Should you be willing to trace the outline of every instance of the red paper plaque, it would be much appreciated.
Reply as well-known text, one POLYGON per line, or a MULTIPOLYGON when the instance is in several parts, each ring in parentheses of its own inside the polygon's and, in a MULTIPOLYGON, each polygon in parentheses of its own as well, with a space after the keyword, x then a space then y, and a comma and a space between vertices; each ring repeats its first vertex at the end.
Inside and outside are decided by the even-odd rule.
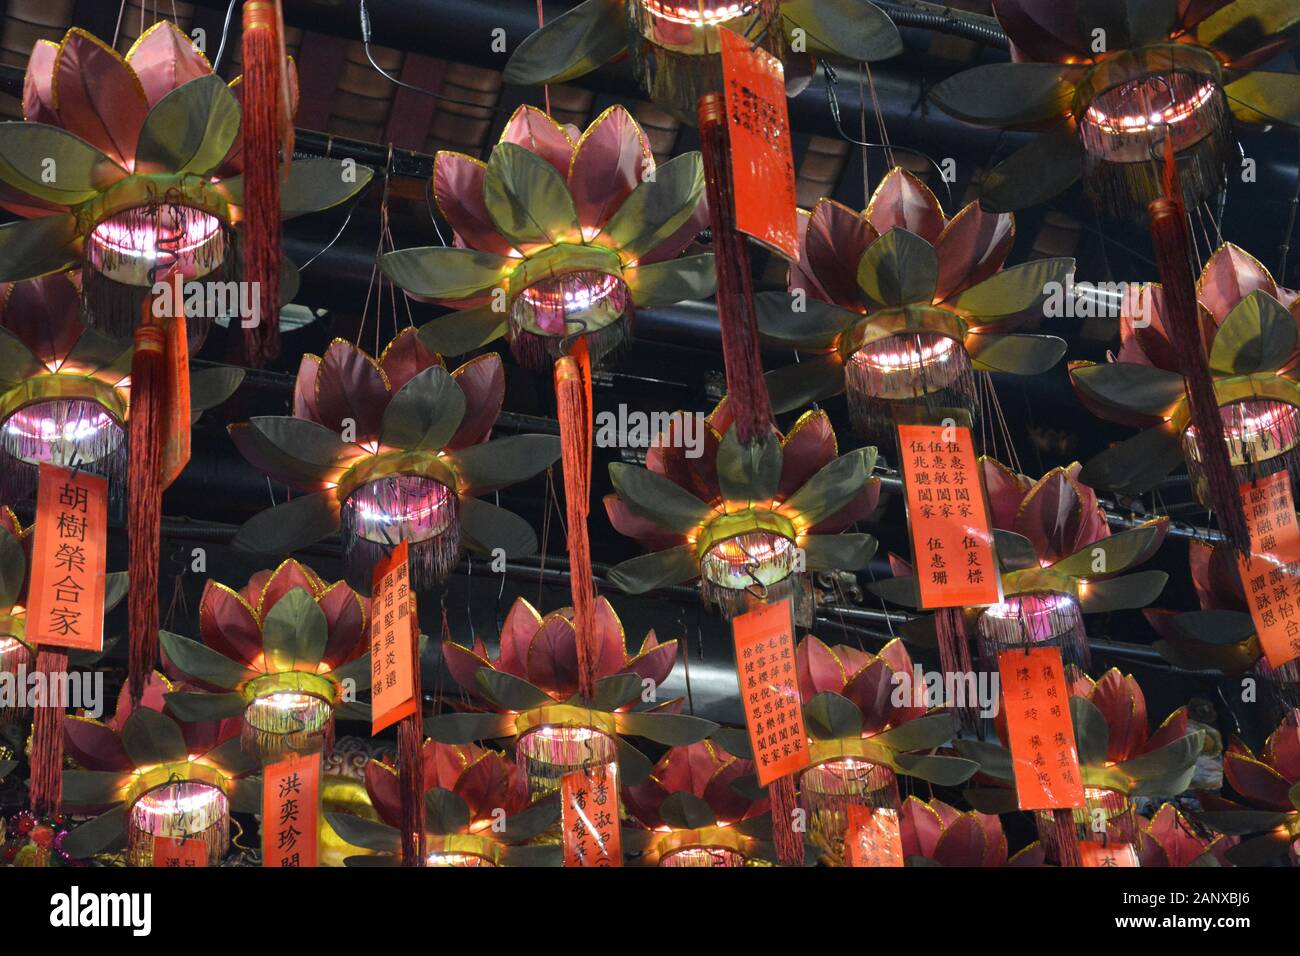
POLYGON ((1081 853, 1082 865, 1086 867, 1109 868, 1131 867, 1136 868, 1140 866, 1135 847, 1131 844, 1111 841, 1105 844, 1091 841, 1081 841, 1079 845, 1081 853))
POLYGON ((602 764, 567 774, 562 778, 561 786, 564 863, 565 867, 619 867, 623 864, 619 820, 617 777, 617 766, 602 764))
POLYGON ((1300 526, 1297 522, 1289 472, 1282 471, 1239 488, 1250 534, 1251 554, 1249 558, 1238 557, 1239 574, 1262 649, 1269 665, 1276 668, 1300 657, 1300 526))
POLYGON ((998 665, 1019 805, 1022 810, 1038 810, 1084 807, 1085 801, 1060 648, 1047 647, 999 652, 998 665))
POLYGON ((263 811, 262 822, 263 866, 271 868, 304 868, 318 866, 318 836, 321 770, 320 754, 289 754, 282 759, 265 767, 263 774, 263 811))
POLYGON ((208 847, 202 840, 190 838, 179 838, 156 836, 153 840, 153 867, 178 868, 208 867, 208 847))
POLYGON ((908 519, 921 609, 985 606, 1002 602, 1002 592, 988 510, 970 428, 958 425, 898 424, 898 433, 908 519))
POLYGON ((901 867, 905 866, 899 816, 896 811, 885 808, 874 808, 850 803, 847 808, 848 821, 845 844, 845 858, 850 867, 901 867))
POLYGON ((81 471, 76 472, 48 464, 39 465, 39 481, 26 626, 27 643, 81 650, 102 651, 104 608, 107 518, 107 479, 81 471))
POLYGON ((377 564, 373 573, 371 602, 372 736, 405 717, 416 713, 415 670, 414 605, 409 586, 408 544, 404 541, 393 549, 389 556, 377 564))
POLYGON ((778 58, 724 27, 718 30, 721 41, 721 55, 734 192, 736 228, 793 262, 799 259, 799 234, 797 217, 796 184, 783 66, 778 58))
POLYGON ((809 766, 810 759, 797 679, 792 601, 788 599, 757 608, 735 618, 732 622, 739 682, 760 786, 809 766))

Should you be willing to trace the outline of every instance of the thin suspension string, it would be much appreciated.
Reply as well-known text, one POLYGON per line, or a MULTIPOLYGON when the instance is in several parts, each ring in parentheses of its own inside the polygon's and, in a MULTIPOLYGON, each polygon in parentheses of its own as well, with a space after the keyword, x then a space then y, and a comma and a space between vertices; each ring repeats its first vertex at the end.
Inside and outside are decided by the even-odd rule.
POLYGON ((896 166, 896 161, 884 118, 883 111, 874 81, 874 76, 869 63, 863 62, 861 65, 866 75, 871 101, 877 124, 879 135, 886 151, 887 161, 891 167, 896 166))
POLYGON ((126 4, 126 0, 121 0, 113 36, 112 46, 116 48, 119 39, 121 27, 125 11, 126 4))
MULTIPOLYGON (((543 0, 537 0, 536 4, 538 25, 539 32, 544 26, 544 21, 543 0)), ((551 114, 551 104, 549 92, 549 84, 544 84, 543 89, 545 111, 549 117, 551 114)))

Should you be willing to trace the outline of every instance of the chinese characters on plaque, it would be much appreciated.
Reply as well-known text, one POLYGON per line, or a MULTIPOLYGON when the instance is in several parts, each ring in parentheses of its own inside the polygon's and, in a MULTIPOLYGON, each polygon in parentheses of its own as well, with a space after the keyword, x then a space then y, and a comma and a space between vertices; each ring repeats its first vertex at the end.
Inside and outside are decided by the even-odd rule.
POLYGON ((565 867, 622 867, 621 832, 619 826, 617 764, 601 764, 567 774, 562 778, 561 786, 564 863, 565 867))
POLYGON ((1251 554, 1249 558, 1238 557, 1239 572, 1260 643, 1269 666, 1277 668, 1300 656, 1300 527, 1297 523, 1289 472, 1283 471, 1240 487, 1240 492, 1250 534, 1251 554))
POLYGON ((282 759, 265 767, 263 775, 263 815, 262 819, 263 867, 317 867, 317 848, 321 761, 320 754, 289 754, 282 759))
POLYGON ((775 604, 763 606, 734 618, 733 629, 739 683, 760 787, 805 767, 810 761, 795 664, 792 604, 788 599, 775 604))
POLYGON ((208 845, 201 840, 190 838, 155 836, 153 840, 152 858, 154 867, 175 868, 195 868, 208 866, 208 845))
POLYGON ((102 650, 105 580, 107 492, 107 479, 81 471, 73 471, 42 463, 40 469, 26 635, 28 643, 82 650, 102 650))
POLYGON ((922 609, 985 606, 1001 602, 1001 581, 994 552, 990 522, 970 429, 959 425, 898 424, 898 431, 907 513, 922 609))
POLYGON ((847 828, 845 846, 845 857, 848 867, 904 867, 904 861, 899 814, 892 809, 871 807, 850 803, 847 807, 847 828))
POLYGON ((372 687, 372 735, 416 712, 414 599, 409 586, 408 544, 404 541, 393 549, 389 556, 377 564, 374 570, 370 608, 372 687))
POLYGON ((1136 868, 1140 866, 1134 844, 1109 841, 1105 844, 1091 841, 1081 841, 1079 845, 1083 867, 1108 868, 1136 868))
POLYGON ((799 245, 795 173, 789 123, 784 72, 779 59, 726 28, 719 29, 726 110, 734 187, 736 228, 793 261, 799 259, 799 245))
POLYGON ((1085 799, 1060 648, 1046 647, 999 652, 998 666, 1019 805, 1022 810, 1038 810, 1084 807, 1085 799))

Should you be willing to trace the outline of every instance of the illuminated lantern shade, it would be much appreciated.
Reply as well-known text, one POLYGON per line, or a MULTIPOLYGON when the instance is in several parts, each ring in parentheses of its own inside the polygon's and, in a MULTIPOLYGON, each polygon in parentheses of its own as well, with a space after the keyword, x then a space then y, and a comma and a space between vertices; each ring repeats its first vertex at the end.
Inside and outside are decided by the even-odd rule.
POLYGON ((1186 204, 1190 208, 1222 190, 1237 149, 1231 121, 1253 124, 1296 122, 1299 82, 1295 75, 1250 71, 1296 43, 1290 0, 1209 0, 1161 4, 1133 15, 1129 4, 1099 4, 1077 0, 994 0, 993 9, 1011 41, 1014 62, 984 65, 949 78, 934 88, 931 98, 949 114, 976 125, 1040 132, 1040 137, 991 171, 981 187, 984 207, 996 210, 1023 209, 1056 196, 1081 177, 1094 206, 1115 218, 1144 218, 1149 204, 1161 194, 1159 158, 1169 141, 1176 156, 1186 204))
POLYGON ((1267 706, 1272 720, 1280 720, 1300 706, 1300 662, 1293 660, 1277 668, 1272 668, 1264 657, 1241 579, 1235 550, 1226 542, 1211 543, 1193 539, 1188 545, 1188 560, 1200 610, 1185 612, 1151 609, 1144 612, 1148 621, 1161 637, 1154 645, 1164 658, 1178 667, 1193 670, 1216 671, 1229 678, 1253 677, 1262 691, 1261 702, 1267 706))
POLYGON ((897 815, 902 811, 897 776, 903 774, 941 786, 956 786, 968 780, 979 768, 973 761, 959 757, 933 756, 920 763, 898 759, 908 751, 927 751, 946 744, 956 733, 952 714, 945 712, 927 713, 925 689, 915 685, 913 661, 899 640, 891 641, 876 655, 843 644, 831 648, 810 634, 801 640, 796 650, 799 685, 810 741, 811 764, 799 777, 800 798, 808 814, 808 837, 830 865, 844 865, 849 805, 863 806, 897 815), (903 687, 902 704, 896 703, 898 687, 903 687))
POLYGON ((985 213, 973 202, 949 219, 928 187, 908 171, 896 167, 879 183, 864 212, 857 213, 832 200, 821 198, 811 213, 800 211, 801 256, 789 271, 789 295, 772 291, 755 297, 759 327, 766 338, 806 353, 798 364, 767 375, 774 407, 779 413, 846 391, 853 424, 868 439, 879 440, 891 431, 894 410, 905 405, 978 411, 975 371, 1031 375, 1048 371, 1065 353, 1065 342, 1056 337, 1009 333, 1018 319, 1042 304, 1053 283, 1064 284, 1075 266, 1069 258, 1039 260, 1003 270, 1015 236, 1014 216, 985 213))
POLYGON ((651 631, 636 655, 627 654, 622 624, 605 598, 595 600, 594 625, 598 648, 595 697, 585 702, 578 692, 578 649, 571 608, 565 608, 542 617, 525 599, 517 598, 502 626, 498 655, 494 660, 479 639, 471 649, 445 640, 442 646, 445 664, 477 713, 471 718, 464 714, 429 717, 425 728, 435 740, 455 744, 514 737, 517 763, 526 780, 529 800, 535 802, 558 792, 564 775, 596 765, 619 766, 624 785, 637 785, 637 768, 650 766, 620 735, 638 736, 666 744, 683 743, 679 733, 693 743, 717 728, 712 722, 679 714, 682 699, 666 700, 647 710, 631 712, 641 701, 645 681, 658 688, 667 679, 677 659, 677 641, 658 643, 651 631), (620 755, 631 753, 641 759, 626 765, 620 755))
POLYGON ((72 857, 83 858, 108 850, 125 836, 129 866, 154 866, 154 841, 158 838, 201 841, 207 848, 207 865, 218 865, 228 849, 230 812, 260 812, 260 786, 250 786, 244 776, 256 768, 256 762, 241 753, 237 739, 240 725, 235 721, 181 722, 163 712, 164 698, 173 686, 155 672, 147 682, 140 706, 131 708, 128 688, 123 688, 114 717, 106 723, 83 717, 70 717, 64 722, 65 750, 79 768, 63 771, 64 809, 72 813, 105 812, 69 833, 64 848, 72 857))
MULTIPOLYGON (((188 37, 166 20, 144 32, 124 58, 92 35, 74 27, 58 44, 38 40, 29 59, 23 94, 25 122, 6 124, 0 134, 0 177, 8 186, 2 205, 28 220, 3 226, 0 239, 0 280, 26 279, 81 266, 87 319, 89 325, 117 339, 130 336, 155 281, 175 268, 184 279, 238 280, 232 237, 243 211, 240 81, 228 87, 188 37), (44 171, 49 160, 59 173, 53 183, 44 171)), ((373 173, 364 167, 346 176, 339 160, 309 160, 292 163, 284 189, 283 216, 293 216, 328 208, 357 193, 373 173)), ((201 341, 215 315, 191 315, 188 330, 192 347, 201 341)))
POLYGON ((829 4, 792 0, 588 0, 542 26, 515 49, 504 71, 506 82, 517 85, 560 83, 585 74, 629 53, 643 85, 657 105, 682 120, 695 123, 697 100, 704 94, 722 90, 718 30, 726 27, 781 56, 789 49, 797 51, 788 58, 788 71, 807 72, 811 56, 829 56, 855 63, 889 58, 903 51, 901 39, 891 19, 865 0, 829 4))
MULTIPOLYGON (((524 774, 502 753, 468 744, 456 746, 427 741, 423 744, 424 791, 428 852, 425 867, 560 866, 564 857, 558 845, 523 846, 555 824, 561 814, 556 800, 531 804, 524 774)), ((399 770, 387 761, 370 760, 365 767, 365 788, 380 821, 374 824, 351 814, 327 813, 328 823, 345 842, 374 851, 378 856, 347 859, 347 865, 395 865, 400 857, 402 815, 399 770)))
POLYGON ((910 795, 902 804, 901 834, 905 859, 920 858, 942 866, 961 867, 1037 867, 1043 864, 1044 852, 1041 843, 1035 841, 1008 858, 1008 843, 1000 818, 995 815, 971 811, 962 812, 941 800, 924 801, 910 795))
MULTIPOLYGON (((1236 245, 1223 244, 1206 263, 1197 286, 1203 337, 1233 473, 1238 485, 1281 471, 1300 475, 1300 387, 1291 377, 1297 364, 1296 318, 1284 303, 1293 301, 1296 293, 1280 288, 1264 266, 1236 245)), ((1084 480, 1097 487, 1128 494, 1146 493, 1180 463, 1186 463, 1195 493, 1202 502, 1208 501, 1208 483, 1198 455, 1191 414, 1166 318, 1165 294, 1160 286, 1148 286, 1126 299, 1121 327, 1122 347, 1109 363, 1071 363, 1071 377, 1079 397, 1098 417, 1147 430, 1099 455, 1084 468, 1084 480)))
POLYGON ((456 233, 457 245, 405 249, 385 254, 379 262, 386 275, 412 296, 439 302, 458 311, 424 326, 420 335, 430 349, 458 355, 505 335, 518 362, 536 370, 546 369, 581 337, 596 364, 628 341, 633 311, 712 295, 715 282, 712 254, 679 257, 708 222, 700 153, 684 153, 658 168, 643 130, 621 105, 606 109, 584 132, 558 124, 539 109, 521 106, 509 120, 486 165, 464 154, 441 150, 436 158, 432 190, 439 208, 456 233))
MULTIPOLYGON (((1183 792, 1190 785, 1204 741, 1205 731, 1190 728, 1186 707, 1175 711, 1153 733, 1148 730, 1146 700, 1135 679, 1113 668, 1096 681, 1075 671, 1070 679, 1071 713, 1073 717, 1086 805, 1072 811, 1077 841, 1137 843, 1137 823, 1133 798, 1183 792)), ((954 743, 957 752, 981 761, 982 776, 1008 790, 980 789, 967 791, 972 806, 987 813, 1017 809, 1009 752, 996 744, 965 740, 954 743)), ((1035 811, 1040 839, 1051 862, 1060 862, 1060 839, 1053 811, 1035 811)), ((1000 736, 1005 739, 1004 727, 999 726, 1000 736)))
POLYGON ((731 409, 725 399, 693 434, 702 443, 692 451, 687 446, 688 413, 677 413, 668 431, 648 450, 645 469, 619 462, 609 466, 615 493, 603 499, 613 527, 654 553, 623 562, 610 571, 607 578, 625 592, 635 594, 700 578, 703 599, 729 617, 760 604, 793 597, 799 619, 811 619, 812 604, 807 572, 865 569, 877 545, 872 535, 840 533, 875 510, 879 500, 879 481, 870 477, 877 454, 873 447, 839 454, 828 416, 823 411, 805 413, 785 437, 775 432, 765 441, 758 470, 748 470, 733 429, 731 409))
POLYGON ((290 558, 273 571, 259 572, 238 592, 214 581, 207 581, 199 609, 202 643, 164 631, 161 640, 164 662, 173 673, 212 691, 182 691, 167 696, 169 710, 181 719, 196 721, 242 717, 242 740, 246 751, 270 762, 289 752, 304 753, 331 749, 335 711, 350 708, 343 693, 348 680, 355 691, 368 688, 371 674, 365 602, 343 582, 327 584, 311 570, 290 558))
POLYGON ((634 787, 623 788, 624 805, 632 817, 647 829, 643 831, 625 831, 624 846, 639 843, 644 849, 636 862, 663 867, 744 867, 752 860, 772 860, 772 847, 756 839, 748 822, 761 822, 769 810, 767 797, 751 800, 732 786, 755 773, 753 761, 733 756, 712 741, 703 741, 687 746, 671 748, 656 764, 647 780, 634 787))
MULTIPOLYGON (((24 529, 11 508, 3 507, 0 511, 0 566, 6 570, 0 578, 0 674, 16 675, 20 666, 30 670, 34 662, 34 656, 25 641, 27 579, 30 563, 30 553, 33 541, 32 527, 24 529)), ((20 700, 0 705, 0 724, 20 719, 27 709, 19 706, 20 700)))
POLYGON ((368 595, 371 568, 392 546, 404 540, 409 543, 412 586, 419 591, 442 581, 460 558, 464 547, 483 555, 500 546, 513 558, 535 552, 536 536, 522 518, 475 497, 521 481, 548 467, 559 455, 559 441, 552 436, 520 435, 488 442, 505 394, 500 356, 486 353, 448 374, 440 356, 425 349, 414 328, 399 333, 377 360, 347 342, 335 339, 322 357, 304 355, 295 386, 293 415, 260 417, 230 427, 230 435, 249 462, 273 479, 303 493, 252 518, 235 537, 238 549, 277 555, 308 546, 336 530, 342 531, 349 584, 368 595))
POLYGON ((1241 841, 1235 836, 1217 835, 1189 819, 1172 802, 1161 805, 1152 818, 1138 818, 1138 858, 1141 867, 1179 867, 1213 865, 1224 866, 1232 865, 1227 853, 1241 841))

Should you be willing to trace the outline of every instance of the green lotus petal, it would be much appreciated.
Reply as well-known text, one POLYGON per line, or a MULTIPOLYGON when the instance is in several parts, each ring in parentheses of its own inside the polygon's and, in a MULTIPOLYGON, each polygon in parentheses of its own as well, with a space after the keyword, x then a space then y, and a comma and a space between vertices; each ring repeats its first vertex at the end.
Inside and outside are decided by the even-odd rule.
POLYGON ((635 672, 610 675, 599 679, 595 683, 593 697, 591 701, 592 709, 610 711, 634 702, 642 695, 642 678, 635 672))
POLYGON ((963 791, 963 796, 973 809, 978 812, 993 815, 1016 812, 1020 809, 1016 790, 987 787, 982 788, 970 788, 963 791))
POLYGON ((641 181, 604 226, 594 243, 618 250, 625 260, 639 259, 676 233, 693 215, 704 193, 704 177, 702 159, 698 152, 682 153, 656 168, 654 178, 641 181))
POLYGON ((1101 711, 1090 701, 1082 697, 1072 696, 1069 701, 1079 762, 1083 765, 1105 766, 1109 745, 1109 728, 1101 711))
POLYGON ((198 415, 225 402, 238 388, 245 378, 245 369, 230 366, 221 366, 190 371, 190 399, 193 418, 197 419, 198 415))
POLYGON ((1231 110, 1238 121, 1249 124, 1268 125, 1281 121, 1290 124, 1300 124, 1300 75, 1292 73, 1281 73, 1253 71, 1225 86, 1231 110))
POLYGON ((616 740, 616 746, 619 774, 623 786, 638 786, 650 778, 653 769, 649 759, 638 749, 621 737, 616 740))
POLYGON ((1296 321, 1277 299, 1258 289, 1234 307, 1217 330, 1211 347, 1210 364, 1213 369, 1223 373, 1240 375, 1277 370, 1286 363, 1296 349, 1297 335, 1296 321))
POLYGON ((689 581, 698 575, 698 564, 694 547, 688 544, 630 559, 611 568, 606 576, 607 581, 628 594, 641 594, 662 587, 689 581))
POLYGON ((289 590, 266 614, 262 625, 263 645, 268 671, 291 671, 301 668, 314 673, 321 660, 328 642, 328 622, 319 604, 305 588, 296 587, 289 590))
POLYGON ((502 488, 530 478, 544 470, 560 458, 560 442, 558 436, 535 434, 525 434, 494 440, 448 453, 444 458, 455 470, 462 495, 475 495, 502 488))
POLYGON ((912 576, 902 576, 889 578, 871 582, 868 586, 868 590, 885 600, 891 603, 914 610, 920 609, 920 597, 916 578, 912 576))
POLYGON ((711 507, 670 480, 648 469, 614 461, 609 467, 609 475, 615 491, 632 512, 668 530, 685 534, 697 527, 713 512, 711 507))
POLYGON ((1134 784, 1129 795, 1155 795, 1161 793, 1181 793, 1190 784, 1196 761, 1203 748, 1204 731, 1198 730, 1154 750, 1118 764, 1115 769, 1131 778, 1134 784), (1169 790, 1156 790, 1151 783, 1156 780, 1166 781, 1171 777, 1182 779, 1182 785, 1169 790))
POLYGON ((842 533, 833 535, 817 535, 806 538, 803 543, 806 569, 810 571, 839 570, 854 571, 866 568, 877 550, 878 542, 873 535, 862 533, 842 533))
POLYGON ((863 318, 860 314, 807 296, 796 298, 787 293, 771 291, 760 293, 754 297, 756 317, 760 332, 766 339, 808 349, 829 349, 844 331, 851 328, 863 318))
POLYGON ((372 682, 371 658, 369 651, 340 666, 328 675, 332 680, 341 686, 347 686, 347 682, 352 681, 352 690, 357 693, 370 689, 372 682))
POLYGON ((813 734, 821 739, 855 738, 861 735, 863 723, 863 717, 857 706, 847 698, 835 692, 827 691, 817 694, 804 705, 804 715, 813 734))
POLYGON ((1062 117, 1070 111, 1075 86, 1086 72, 1085 67, 1046 63, 993 63, 966 70, 936 85, 930 93, 931 100, 949 115, 972 124, 997 127, 1018 127, 1036 124, 1062 117))
POLYGON ((185 760, 188 755, 188 748, 178 724, 169 717, 147 708, 139 708, 132 712, 123 726, 121 734, 122 746, 136 767, 185 760))
POLYGON ((1182 448, 1178 436, 1165 426, 1158 426, 1111 447, 1086 463, 1078 477, 1080 482, 1091 487, 1125 494, 1138 495, 1149 491, 1182 462, 1182 448))
POLYGON ((0 763, 0 781, 3 781, 12 771, 17 765, 17 760, 2 760, 0 763))
POLYGON ((374 850, 383 853, 396 853, 400 850, 401 834, 399 830, 381 822, 345 813, 326 812, 324 816, 330 827, 340 838, 350 845, 355 847, 374 850))
POLYGON ((39 219, 19 221, 0 225, 0 282, 21 281, 67 270, 78 266, 81 260, 80 253, 74 244, 77 237, 76 217, 71 215, 53 215, 39 219))
POLYGON ((980 771, 980 765, 973 761, 957 757, 900 753, 895 756, 895 765, 900 772, 939 786, 957 786, 965 782, 980 771))
POLYGON ((503 671, 499 671, 489 667, 480 667, 475 676, 476 683, 485 694, 502 709, 520 712, 534 708, 550 702, 549 694, 525 680, 503 671))
POLYGON ((140 133, 136 153, 137 170, 207 175, 221 165, 240 132, 241 116, 240 106, 224 80, 216 74, 208 74, 189 81, 169 92, 150 109, 140 133))
POLYGON ((513 715, 489 713, 448 713, 424 719, 424 733, 435 741, 446 744, 462 744, 515 736, 515 721, 513 715))
POLYGON ((395 285, 414 295, 440 300, 458 300, 475 298, 502 284, 508 273, 518 264, 518 260, 478 250, 451 247, 431 246, 402 249, 382 255, 379 260, 380 269, 395 285))
POLYGON ((713 733, 710 739, 729 753, 742 759, 753 760, 753 753, 750 739, 747 730, 740 728, 722 727, 713 733))
POLYGON ((505 819, 505 829, 498 836, 502 843, 522 843, 538 836, 560 820, 561 810, 558 799, 549 799, 535 804, 505 819))
POLYGON ((988 172, 981 183, 980 207, 990 213, 1017 212, 1043 203, 1063 193, 1077 182, 1083 174, 1083 150, 1075 131, 1065 126, 1042 134, 988 172))
POLYGON ((1093 0, 1086 4, 1080 4, 1078 10, 1078 24, 1083 37, 1095 36, 1094 31, 1102 30, 1106 42, 1106 51, 1115 51, 1157 42, 1168 38, 1177 28, 1179 21, 1179 0, 1093 0))
POLYGON ((999 529, 993 529, 994 545, 1000 568, 1003 572, 1021 570, 1040 565, 1033 543, 1023 536, 1015 533, 999 529))
POLYGON ((1286 855, 1291 844, 1291 837, 1283 830, 1274 832, 1245 841, 1227 850, 1225 854, 1227 860, 1235 866, 1244 867, 1261 867, 1279 864, 1286 855))
POLYGON ((508 867, 541 868, 554 868, 563 867, 564 863, 563 846, 558 844, 548 845, 517 845, 503 848, 501 856, 502 865, 508 867))
POLYGON ((127 808, 125 804, 120 804, 68 832, 63 842, 62 850, 75 859, 87 859, 96 854, 115 849, 124 843, 126 837, 127 819, 127 808))
POLYGON ((561 83, 593 71, 625 51, 627 39, 623 0, 587 0, 552 20, 526 38, 514 51, 504 69, 504 79, 507 84, 521 86, 561 83))
POLYGON ((125 175, 125 171, 99 149, 77 136, 61 128, 33 122, 0 122, 0 179, 23 193, 51 203, 74 206, 95 198, 101 190, 125 175))
POLYGON ((247 706, 242 694, 237 692, 219 693, 189 692, 173 692, 165 695, 168 711, 178 720, 185 722, 215 721, 242 716, 247 706))
POLYGON ((959 755, 978 764, 981 773, 1002 781, 1013 782, 1015 778, 1012 755, 1007 748, 988 742, 973 740, 958 739, 953 742, 953 747, 959 755))
POLYGON ((505 335, 508 329, 507 314, 490 304, 478 308, 455 312, 421 326, 418 333, 421 341, 427 348, 442 355, 457 356, 473 351, 505 335))
POLYGON ((338 160, 319 158, 295 159, 289 168, 288 178, 281 183, 281 218, 289 219, 331 208, 354 196, 367 186, 373 177, 374 171, 351 160, 338 160))
POLYGON ((1094 581, 1102 577, 1117 575, 1151 558, 1162 542, 1167 531, 1167 521, 1155 520, 1134 528, 1119 532, 1098 540, 1052 565, 1052 569, 1061 573, 1094 581))
POLYGON ((735 429, 730 429, 721 441, 716 458, 718 480, 723 497, 730 501, 769 501, 775 496, 780 481, 783 457, 781 444, 774 434, 769 434, 762 440, 742 447, 735 429))
POLYGON ((434 787, 424 793, 426 828, 434 834, 451 834, 463 832, 468 829, 470 821, 470 810, 465 801, 455 793, 439 787, 434 787))
POLYGON ((466 395, 446 369, 440 366, 430 366, 411 378, 393 397, 384 412, 380 441, 385 445, 410 451, 440 451, 450 441, 463 421, 466 408, 466 395))
POLYGON ((69 360, 75 360, 76 364, 98 374, 103 374, 106 378, 109 372, 116 372, 124 376, 129 375, 134 348, 132 342, 111 337, 91 328, 85 328, 69 353, 69 360))
POLYGON ((1273 829, 1285 823, 1289 816, 1289 813, 1267 811, 1245 810, 1236 811, 1226 810, 1222 811, 1204 811, 1196 814, 1195 819, 1218 833, 1235 836, 1246 836, 1273 829))
POLYGON ((338 433, 314 421, 292 416, 255 416, 249 419, 249 426, 268 441, 285 456, 297 463, 305 474, 323 478, 344 462, 361 454, 354 444, 343 441, 338 433))
POLYGON ((129 572, 110 572, 105 575, 105 588, 104 609, 106 613, 114 609, 127 594, 129 587, 129 572))
POLYGON ((1186 394, 1184 380, 1178 373, 1137 363, 1105 362, 1074 367, 1069 373, 1077 389, 1097 402, 1155 418, 1164 418, 1186 394))
POLYGON ((868 0, 785 0, 779 8, 791 43, 796 37, 795 30, 802 30, 806 40, 804 52, 814 55, 836 57, 853 63, 870 62, 891 58, 903 51, 902 37, 893 22, 883 11, 868 0))
POLYGON ((934 248, 918 235, 901 228, 893 228, 869 246, 858 264, 857 279, 862 299, 869 309, 897 307, 919 303, 929 304, 933 300, 938 278, 938 257, 934 248))
POLYGON ((896 752, 903 753, 933 749, 946 743, 956 734, 956 727, 952 714, 945 711, 926 715, 901 724, 872 738, 875 742, 896 752))
POLYGON ((0 609, 9 609, 18 603, 27 575, 27 558, 22 546, 16 538, 6 530, 0 529, 0 609))
POLYGON ((1198 44, 1210 47, 1230 61, 1252 52, 1266 45, 1300 35, 1300 9, 1290 0, 1236 0, 1199 23, 1195 31, 1198 44))
POLYGON ((708 803, 702 799, 687 791, 678 791, 670 794, 660 805, 659 812, 661 819, 671 827, 685 829, 694 829, 711 826, 717 824, 717 816, 708 803))
POLYGON ((1028 376, 1042 374, 1054 368, 1066 352, 1067 344, 1064 340, 1054 336, 1023 334, 975 334, 967 337, 965 344, 975 370, 1028 376))
POLYGON ((877 451, 873 446, 854 450, 841 455, 821 469, 790 497, 785 504, 788 509, 799 514, 805 527, 811 527, 850 504, 861 492, 875 465, 877 451))
POLYGON ((764 377, 774 412, 779 414, 799 409, 841 393, 844 389, 844 369, 838 355, 834 352, 802 360, 793 365, 766 373, 764 377))
POLYGON ((581 229, 573 199, 563 178, 552 164, 537 154, 514 143, 502 142, 491 151, 484 180, 484 203, 489 214, 500 233, 515 246, 538 243, 555 244, 581 241, 581 229))
POLYGON ((1228 646, 1238 644, 1249 639, 1256 632, 1251 614, 1242 612, 1218 609, 1208 609, 1182 613, 1175 616, 1174 621, 1180 630, 1193 640, 1213 645, 1228 646))
POLYGON ((663 306, 689 300, 695 301, 706 299, 714 295, 717 284, 714 256, 709 253, 664 261, 625 270, 624 277, 628 284, 634 305, 644 308, 663 306))
POLYGON ((229 794, 231 812, 249 814, 263 812, 263 800, 262 781, 260 777, 245 777, 232 782, 229 794))
POLYGON ((8 329, 0 328, 0 384, 5 388, 10 388, 26 379, 43 371, 45 366, 16 335, 8 329))
POLYGON ((69 769, 62 772, 62 801, 67 808, 99 808, 122 800, 122 792, 129 781, 130 774, 117 771, 96 771, 76 769, 69 769))
POLYGON ((233 777, 253 772, 261 766, 259 757, 245 750, 239 737, 235 735, 208 751, 204 756, 207 761, 221 768, 227 776, 233 777))
POLYGON ((998 321, 1023 314, 1040 306, 1048 296, 1050 287, 1062 287, 1076 266, 1074 258, 1062 257, 1035 260, 999 271, 988 279, 961 293, 951 303, 954 309, 968 313, 973 317, 972 326, 983 327, 998 321))
POLYGON ((186 676, 212 686, 233 690, 255 676, 255 672, 199 642, 162 629, 159 636, 161 649, 170 663, 186 676))
POLYGON ((461 498, 459 513, 463 541, 468 549, 483 556, 493 556, 498 547, 509 558, 527 557, 537 553, 538 547, 536 534, 529 522, 512 512, 476 498, 461 498))
POLYGON ((620 733, 645 738, 667 746, 684 746, 704 740, 719 726, 715 723, 692 715, 646 712, 624 712, 614 715, 620 733))
POLYGON ((339 507, 333 491, 333 489, 299 497, 265 510, 247 521, 236 534, 232 544, 236 550, 273 555, 284 555, 315 543, 339 529, 339 507))
POLYGON ((1080 598, 1081 610, 1085 613, 1098 613, 1136 609, 1148 606, 1160 596, 1168 580, 1168 576, 1164 571, 1151 570, 1136 573, 1118 578, 1090 582, 1080 598))

